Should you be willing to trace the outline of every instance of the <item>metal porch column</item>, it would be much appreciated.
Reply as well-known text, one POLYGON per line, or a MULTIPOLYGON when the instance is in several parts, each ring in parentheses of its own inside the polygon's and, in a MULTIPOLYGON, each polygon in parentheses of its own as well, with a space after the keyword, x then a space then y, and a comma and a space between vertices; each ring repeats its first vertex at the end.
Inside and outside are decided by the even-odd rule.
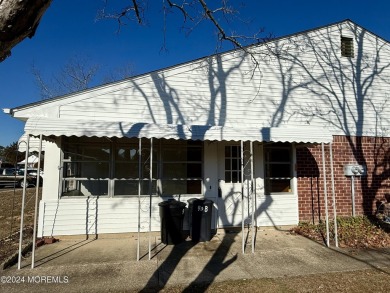
POLYGON ((255 197, 255 193, 254 174, 254 160, 253 147, 253 143, 254 142, 250 141, 250 156, 251 162, 250 160, 251 166, 251 197, 252 211, 251 209, 252 215, 251 223, 252 233, 252 253, 256 252, 255 251, 255 232, 254 228, 255 216, 254 217, 255 209, 255 203, 256 205, 255 197))
POLYGON ((326 242, 328 248, 329 246, 329 225, 328 206, 327 192, 326 177, 326 173, 325 158, 324 147, 324 143, 321 143, 322 153, 323 174, 324 193, 325 208, 326 220, 326 242))
POLYGON ((33 230, 32 257, 31 268, 33 269, 35 265, 35 258, 36 240, 37 230, 36 232, 37 224, 38 203, 39 194, 40 176, 41 159, 42 147, 42 133, 39 137, 39 147, 38 164, 37 179, 36 184, 35 205, 33 228, 33 230))
POLYGON ((245 251, 245 246, 244 227, 245 229, 244 220, 244 210, 245 212, 244 205, 244 160, 243 149, 244 145, 242 139, 240 143, 241 151, 241 155, 240 153, 241 161, 241 197, 242 209, 241 207, 242 215, 242 238, 242 252, 244 255, 245 251))
POLYGON ((140 257, 140 224, 141 226, 140 220, 141 200, 140 196, 141 192, 141 175, 142 171, 141 166, 142 160, 141 162, 142 146, 141 138, 139 138, 138 153, 138 162, 139 166, 138 171, 138 228, 137 247, 137 261, 139 261, 140 257))
POLYGON ((25 169, 23 182, 24 182, 22 198, 21 214, 20 225, 19 247, 18 254, 18 269, 22 268, 21 267, 22 248, 23 236, 24 216, 25 201, 26 193, 27 172, 28 160, 29 148, 30 140, 30 136, 31 135, 27 134, 27 143, 25 155, 25 169))
POLYGON ((336 205, 335 192, 334 173, 333 160, 332 141, 329 145, 330 153, 331 175, 332 191, 333 210, 334 214, 334 224, 335 242, 335 246, 337 247, 339 246, 338 241, 338 233, 337 218, 336 205))
POLYGON ((149 223, 148 248, 148 252, 149 260, 151 260, 151 230, 152 212, 152 186, 153 170, 152 172, 153 164, 152 166, 153 160, 153 138, 151 138, 150 141, 150 168, 149 187, 149 223))

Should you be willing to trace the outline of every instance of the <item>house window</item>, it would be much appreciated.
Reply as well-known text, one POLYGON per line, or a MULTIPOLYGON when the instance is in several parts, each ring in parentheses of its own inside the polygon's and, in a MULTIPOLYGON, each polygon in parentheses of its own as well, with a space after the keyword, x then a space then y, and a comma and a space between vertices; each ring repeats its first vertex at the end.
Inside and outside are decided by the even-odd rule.
POLYGON ((131 196, 138 195, 138 191, 142 195, 157 194, 161 196, 167 195, 190 194, 202 194, 203 164, 203 142, 178 140, 153 140, 153 155, 151 167, 151 149, 150 140, 142 139, 140 153, 139 146, 139 140, 126 138, 112 140, 93 138, 72 138, 64 138, 63 150, 62 196, 131 196))
POLYGON ((150 144, 146 143, 142 144, 141 155, 141 160, 139 156, 139 147, 137 143, 131 144, 117 144, 114 153, 115 157, 113 182, 114 184, 113 190, 114 196, 138 195, 138 187, 140 184, 140 194, 143 195, 151 194, 156 194, 157 170, 157 146, 154 145, 152 175, 152 187, 149 182, 150 176, 150 144), (141 168, 139 168, 139 162, 141 162, 141 168), (150 192, 150 187, 153 189, 150 192), (139 179, 139 172, 141 176, 139 179))
POLYGON ((96 144, 92 143, 86 144, 78 144, 68 143, 64 149, 63 170, 63 180, 62 195, 69 196, 96 195, 108 195, 109 191, 108 187, 108 183, 110 175, 110 158, 111 152, 110 145, 106 143, 100 143, 96 144))
POLYGON ((287 192, 292 192, 292 153, 290 145, 275 143, 265 147, 264 151, 265 157, 265 190, 266 194, 274 193, 287 192))
POLYGON ((203 146, 202 142, 192 141, 163 141, 161 148, 161 187, 163 195, 184 194, 202 194, 202 178, 203 166, 202 162, 203 158, 203 146))
POLYGON ((225 182, 230 183, 240 183, 241 181, 241 147, 237 145, 232 145, 228 146, 225 146, 225 182))
POLYGON ((353 38, 345 37, 341 37, 341 56, 344 57, 354 57, 354 51, 353 38))

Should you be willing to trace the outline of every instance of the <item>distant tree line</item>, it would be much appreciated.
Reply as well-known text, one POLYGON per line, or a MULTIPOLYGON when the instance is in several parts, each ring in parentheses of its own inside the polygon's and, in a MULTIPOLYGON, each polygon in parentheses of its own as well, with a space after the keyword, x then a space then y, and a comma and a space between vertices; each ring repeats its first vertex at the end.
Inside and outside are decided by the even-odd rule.
POLYGON ((4 146, 0 146, 0 155, 1 167, 10 167, 15 166, 18 161, 22 160, 23 156, 23 153, 19 152, 18 149, 18 142, 14 142, 9 145, 5 147, 4 146))

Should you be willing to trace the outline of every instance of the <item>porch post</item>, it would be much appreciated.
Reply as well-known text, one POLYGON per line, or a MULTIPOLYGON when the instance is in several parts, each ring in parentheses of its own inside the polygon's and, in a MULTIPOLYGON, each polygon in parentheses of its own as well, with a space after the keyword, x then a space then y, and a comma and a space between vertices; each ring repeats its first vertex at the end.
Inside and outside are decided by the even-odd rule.
POLYGON ((255 194, 254 175, 254 158, 253 147, 253 143, 254 142, 250 141, 250 148, 251 168, 251 194, 252 214, 251 224, 252 232, 252 253, 254 253, 255 249, 255 239, 254 222, 255 216, 254 218, 255 208, 255 202, 256 204, 255 198, 255 194))
POLYGON ((332 143, 331 141, 329 147, 330 151, 330 155, 331 173, 332 191, 333 210, 334 214, 334 226, 335 242, 335 246, 338 247, 338 235, 337 216, 336 207, 335 190, 334 175, 333 162, 333 158, 332 143))
POLYGON ((38 205, 40 178, 40 174, 42 146, 42 134, 40 134, 39 139, 39 150, 37 172, 36 186, 35 203, 34 219, 33 226, 33 232, 32 253, 32 257, 31 268, 33 269, 35 265, 35 254, 36 242, 36 238, 37 230, 36 232, 37 225, 37 221, 38 205))
POLYGON ((153 138, 151 138, 150 141, 150 169, 149 188, 149 237, 148 242, 149 240, 148 250, 149 260, 151 260, 151 230, 152 210, 152 182, 153 174, 152 170, 153 164, 152 166, 153 160, 153 138))
POLYGON ((329 226, 328 209, 327 194, 326 175, 325 157, 324 148, 324 143, 321 143, 322 151, 322 157, 323 171, 323 175, 324 193, 325 208, 326 220, 326 244, 328 248, 329 246, 329 226))
POLYGON ((30 140, 30 136, 27 132, 27 144, 25 156, 24 173, 24 177, 23 182, 24 182, 22 198, 21 214, 20 225, 19 247, 18 256, 18 269, 22 268, 21 267, 22 248, 23 236, 24 216, 25 201, 26 193, 27 172, 28 161, 29 147, 30 140))
POLYGON ((140 257, 140 218, 141 200, 140 196, 141 194, 141 175, 142 171, 141 166, 142 160, 141 162, 142 146, 141 138, 139 138, 138 153, 138 166, 139 164, 138 173, 138 228, 137 247, 137 261, 139 261, 140 257))
POLYGON ((245 212, 244 205, 244 163, 243 146, 243 142, 241 139, 241 156, 240 154, 241 160, 241 199, 242 206, 241 210, 242 214, 242 252, 244 255, 245 251, 245 246, 244 227, 244 210, 245 212))

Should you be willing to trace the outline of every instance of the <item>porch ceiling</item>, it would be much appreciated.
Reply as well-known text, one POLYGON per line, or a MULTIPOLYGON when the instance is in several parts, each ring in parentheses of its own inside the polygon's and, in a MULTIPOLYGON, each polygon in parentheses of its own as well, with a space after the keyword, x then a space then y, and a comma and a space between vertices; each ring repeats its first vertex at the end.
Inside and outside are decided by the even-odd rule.
POLYGON ((333 140, 330 132, 323 128, 309 126, 287 127, 265 127, 261 128, 245 127, 235 127, 192 125, 157 124, 145 123, 134 123, 121 121, 75 120, 54 118, 34 117, 27 120, 25 127, 25 132, 30 134, 36 136, 41 134, 45 136, 70 136, 105 137, 154 138, 177 139, 191 140, 232 141, 287 142, 312 143, 329 143, 333 140))

